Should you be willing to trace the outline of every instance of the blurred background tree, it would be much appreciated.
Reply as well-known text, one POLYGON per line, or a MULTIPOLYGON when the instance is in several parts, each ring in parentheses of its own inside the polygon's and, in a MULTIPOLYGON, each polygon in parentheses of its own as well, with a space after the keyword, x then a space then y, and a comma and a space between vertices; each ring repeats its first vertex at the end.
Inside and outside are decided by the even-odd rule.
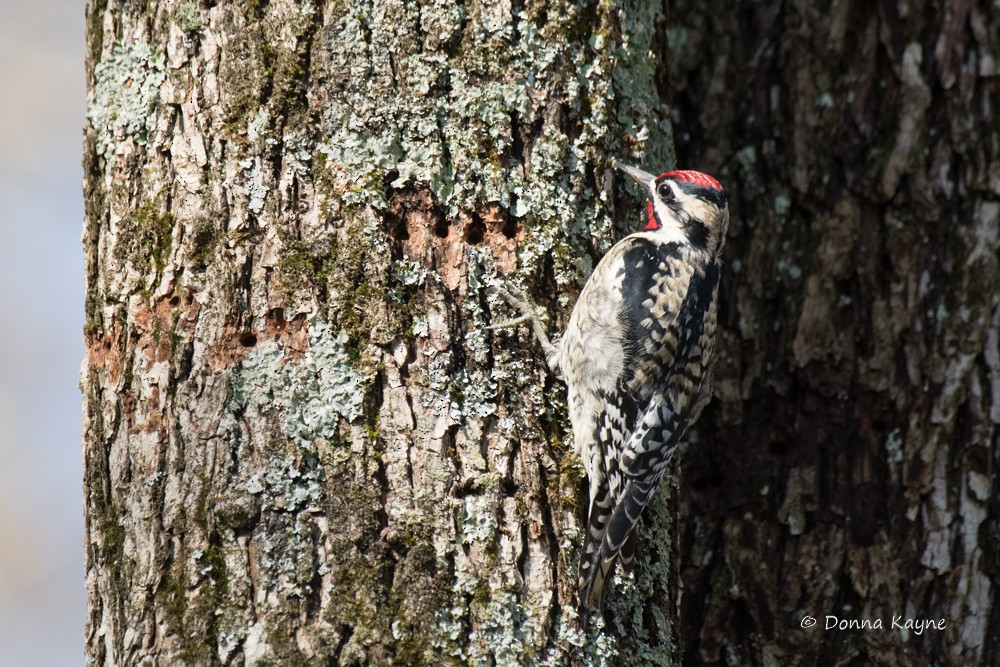
POLYGON ((683 464, 682 620, 686 662, 740 664, 999 664, 1000 612, 996 600, 999 545, 996 471, 1000 468, 1000 297, 998 275, 1000 226, 1000 14, 990 2, 863 3, 691 3, 671 2, 668 20, 678 163, 717 171, 728 188, 733 215, 723 296, 724 325, 715 402, 683 464), (827 615, 856 619, 945 619, 945 631, 824 631, 827 615), (805 615, 819 619, 816 628, 799 629, 805 615))

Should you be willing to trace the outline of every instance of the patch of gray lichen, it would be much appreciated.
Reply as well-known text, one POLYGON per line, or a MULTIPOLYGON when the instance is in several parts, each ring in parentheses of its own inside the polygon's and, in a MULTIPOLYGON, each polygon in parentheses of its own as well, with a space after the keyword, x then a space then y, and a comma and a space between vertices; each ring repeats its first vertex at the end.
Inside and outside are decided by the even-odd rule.
POLYGON ((292 442, 308 450, 341 441, 339 426, 342 419, 352 423, 361 416, 364 393, 370 380, 357 371, 345 348, 347 340, 345 333, 331 331, 329 324, 317 318, 311 322, 307 331, 308 348, 299 362, 287 363, 284 352, 275 346, 258 345, 244 361, 233 381, 231 394, 232 410, 261 410, 265 406, 276 408, 283 416, 283 434, 292 442))
POLYGON ((155 109, 160 87, 165 79, 165 64, 163 54, 153 52, 149 46, 140 42, 126 46, 117 45, 96 64, 94 71, 95 80, 88 103, 87 117, 96 132, 97 153, 106 157, 118 141, 127 136, 132 138, 141 145, 146 143, 148 133, 155 127, 155 109))

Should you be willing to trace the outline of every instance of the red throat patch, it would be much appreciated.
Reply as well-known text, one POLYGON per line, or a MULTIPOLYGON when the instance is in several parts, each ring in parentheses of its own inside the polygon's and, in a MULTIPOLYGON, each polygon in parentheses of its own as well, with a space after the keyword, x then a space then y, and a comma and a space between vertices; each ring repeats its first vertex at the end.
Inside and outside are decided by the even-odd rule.
POLYGON ((659 178, 669 177, 677 181, 687 182, 700 187, 722 191, 723 189, 720 183, 713 177, 698 171, 686 170, 678 170, 662 174, 659 178))
POLYGON ((644 229, 645 230, 656 230, 660 228, 660 224, 657 222, 656 217, 654 211, 654 206, 651 201, 647 201, 648 222, 644 229))

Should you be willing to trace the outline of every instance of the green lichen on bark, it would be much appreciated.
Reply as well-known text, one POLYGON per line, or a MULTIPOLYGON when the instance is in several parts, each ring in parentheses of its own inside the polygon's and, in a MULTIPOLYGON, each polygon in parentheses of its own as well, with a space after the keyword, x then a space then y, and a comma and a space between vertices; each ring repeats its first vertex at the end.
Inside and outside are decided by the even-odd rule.
POLYGON ((199 7, 197 2, 187 0, 178 4, 173 17, 182 30, 191 33, 201 30, 204 24, 199 7))
POLYGON ((267 7, 253 2, 246 12, 236 7, 227 7, 223 14, 224 28, 230 38, 222 58, 219 74, 223 105, 227 116, 227 134, 231 140, 242 143, 256 135, 263 135, 275 140, 288 130, 288 126, 309 122, 309 115, 303 108, 303 95, 306 88, 308 53, 311 46, 311 34, 316 24, 316 10, 313 4, 276 3, 267 7), (250 127, 263 110, 267 119, 257 128, 250 127))
POLYGON ((177 222, 170 213, 161 211, 160 204, 152 202, 144 202, 133 213, 119 222, 118 241, 115 247, 116 258, 124 264, 128 261, 141 277, 151 277, 150 283, 154 283, 168 263, 168 256, 172 246, 172 235, 177 222))

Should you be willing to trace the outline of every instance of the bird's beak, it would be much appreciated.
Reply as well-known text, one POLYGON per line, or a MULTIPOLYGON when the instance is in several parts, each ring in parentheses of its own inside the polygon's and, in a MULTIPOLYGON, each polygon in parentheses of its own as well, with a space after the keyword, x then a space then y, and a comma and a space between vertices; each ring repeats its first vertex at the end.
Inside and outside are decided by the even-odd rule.
POLYGON ((636 181, 647 196, 652 196, 651 190, 654 176, 635 167, 630 166, 616 161, 614 167, 636 181))

